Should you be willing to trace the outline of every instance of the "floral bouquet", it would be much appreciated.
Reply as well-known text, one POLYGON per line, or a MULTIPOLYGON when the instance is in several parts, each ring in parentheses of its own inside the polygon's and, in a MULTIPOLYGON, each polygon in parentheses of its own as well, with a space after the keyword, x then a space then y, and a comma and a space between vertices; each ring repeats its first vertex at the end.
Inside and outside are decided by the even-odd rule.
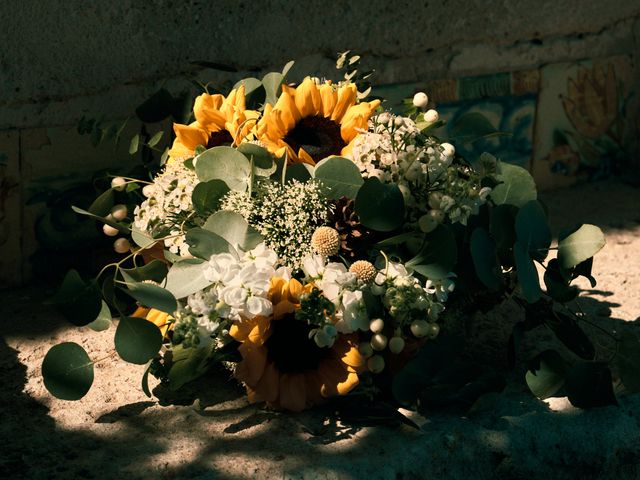
MULTIPOLYGON (((73 208, 102 222, 104 234, 116 237, 114 248, 123 258, 105 267, 94 280, 83 280, 75 270, 68 273, 52 303, 74 324, 104 331, 116 314, 115 352, 125 361, 146 366, 142 388, 150 396, 147 380, 149 373, 174 390, 222 363, 245 388, 250 402, 265 402, 269 408, 298 411, 323 403, 332 397, 365 394, 368 399, 412 408, 428 404, 436 387, 434 366, 460 356, 445 338, 460 332, 447 331, 448 320, 511 298, 527 314, 516 326, 518 334, 546 324, 575 356, 568 360, 555 351, 543 351, 530 365, 526 378, 533 393, 543 398, 567 390, 571 400, 580 407, 609 402, 608 393, 594 396, 587 390, 597 377, 599 389, 611 390, 612 380, 608 365, 593 361, 598 354, 579 326, 581 316, 569 307, 579 290, 570 283, 580 275, 591 279, 592 256, 604 245, 604 237, 596 226, 584 225, 560 236, 556 256, 547 261, 552 239, 544 206, 537 199, 535 184, 527 171, 484 154, 478 159, 460 158, 451 144, 441 141, 435 133, 442 124, 424 92, 416 93, 403 117, 385 110, 355 66, 358 58, 342 54, 338 65, 349 70, 340 82, 308 77, 296 86, 285 82, 287 70, 240 81, 227 95, 202 93, 194 100, 191 124, 173 124, 175 137, 156 175, 145 180, 118 176, 88 210, 73 208), (535 262, 543 266, 545 291, 541 288, 535 262)), ((93 383, 93 361, 79 344, 63 343, 50 349, 43 363, 44 384, 55 397, 71 400, 82 398, 93 383)), ((448 384, 447 401, 474 398, 504 384, 484 372, 466 369, 462 379, 448 384)), ((141 139, 131 141, 135 152, 141 139)), ((158 144, 156 135, 146 145, 158 144)))

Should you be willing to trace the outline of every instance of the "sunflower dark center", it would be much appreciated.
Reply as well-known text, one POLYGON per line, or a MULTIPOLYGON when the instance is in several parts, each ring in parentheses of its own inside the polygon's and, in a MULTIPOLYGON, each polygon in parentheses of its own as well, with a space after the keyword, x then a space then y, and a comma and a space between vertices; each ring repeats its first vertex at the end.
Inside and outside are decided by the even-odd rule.
POLYGON ((285 136, 284 141, 297 153, 301 147, 317 162, 331 155, 340 155, 342 148, 347 145, 342 138, 340 130, 340 125, 330 119, 318 116, 312 116, 301 119, 285 136))
POLYGON ((268 353, 268 359, 273 362, 279 371, 283 373, 302 373, 309 370, 315 370, 323 359, 329 355, 330 349, 318 347, 313 339, 309 339, 309 332, 314 328, 303 321, 295 319, 294 314, 289 314, 281 319, 272 321, 271 325, 272 331, 270 336, 265 343, 268 353))
POLYGON ((233 138, 230 133, 226 130, 219 130, 221 131, 211 133, 207 144, 207 148, 212 148, 218 146, 230 146, 233 142, 233 138))

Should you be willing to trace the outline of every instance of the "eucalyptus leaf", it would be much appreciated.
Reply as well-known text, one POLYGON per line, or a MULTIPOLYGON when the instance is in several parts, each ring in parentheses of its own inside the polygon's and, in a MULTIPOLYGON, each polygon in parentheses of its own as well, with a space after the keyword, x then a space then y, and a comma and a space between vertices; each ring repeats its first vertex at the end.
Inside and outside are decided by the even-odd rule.
POLYGON ((131 139, 129 147, 129 154, 133 155, 134 154, 138 152, 140 140, 140 135, 136 133, 131 139))
POLYGON ((145 367, 143 375, 141 379, 141 386, 143 391, 147 397, 151 398, 152 396, 151 392, 149 388, 148 380, 153 361, 154 360, 149 360, 151 361, 148 361, 145 367))
POLYGON ((72 210, 78 214, 85 215, 100 221, 116 229, 121 233, 127 235, 130 231, 128 228, 121 224, 98 215, 96 215, 90 212, 72 205, 72 210))
POLYGON ((157 240, 155 239, 146 232, 144 232, 136 227, 135 225, 131 225, 131 236, 135 244, 142 248, 146 249, 149 248, 156 243, 157 240))
POLYGON ((172 293, 176 299, 180 299, 202 290, 212 283, 205 278, 204 271, 208 266, 208 262, 198 259, 185 259, 173 264, 168 273, 165 289, 172 293))
POLYGON ((160 283, 165 279, 168 269, 166 263, 159 260, 155 259, 150 262, 139 267, 127 269, 120 268, 120 271, 126 282, 131 283, 149 280, 160 283))
POLYGON ((560 312, 554 312, 552 316, 545 318, 545 323, 554 333, 561 342, 574 353, 585 360, 591 360, 595 358, 596 353, 594 345, 589 338, 581 328, 573 317, 560 312))
POLYGON ((561 389, 565 382, 565 377, 567 368, 560 354, 553 350, 546 350, 537 355, 530 363, 525 376, 526 381, 532 393, 537 397, 541 399, 545 399, 553 396, 561 389))
POLYGON ((236 89, 243 85, 244 85, 245 89, 245 97, 251 94, 255 91, 259 89, 263 86, 261 81, 258 79, 253 77, 249 77, 241 80, 236 83, 233 88, 236 89))
POLYGON ((185 384, 196 379, 206 372, 208 368, 208 361, 212 351, 212 344, 204 348, 185 348, 181 346, 175 346, 173 352, 172 365, 168 374, 169 386, 171 390, 177 390, 185 384))
POLYGON ((163 136, 164 132, 162 131, 158 131, 157 133, 153 135, 147 143, 148 147, 153 147, 159 143, 163 136))
POLYGON ((593 256, 604 247, 606 241, 601 229, 594 225, 584 224, 579 229, 562 239, 558 243, 558 259, 562 268, 568 269, 577 265, 587 260, 593 256))
POLYGON ((94 379, 94 365, 84 349, 78 344, 71 342, 66 342, 54 346, 47 352, 42 365, 42 373, 45 386, 50 393, 56 397, 65 400, 79 400, 89 391, 94 379))
POLYGON ((496 205, 509 204, 521 207, 530 201, 537 199, 537 192, 535 182, 533 178, 527 170, 518 166, 506 163, 500 162, 498 166, 498 172, 496 178, 500 183, 493 188, 491 192, 490 197, 496 205))
POLYGON ((503 285, 503 281, 501 273, 501 268, 498 260, 495 242, 483 228, 477 228, 472 232, 470 247, 476 274, 483 284, 492 290, 497 291, 501 289, 503 285))
POLYGON ((206 182, 201 182, 196 185, 192 194, 192 200, 195 211, 202 216, 206 216, 217 210, 219 207, 220 201, 230 190, 226 183, 223 181, 218 179, 214 179, 206 182))
MULTIPOLYGON (((255 168, 262 170, 269 170, 274 168, 274 156, 265 148, 255 144, 245 142, 240 145, 237 150, 243 154, 248 160, 253 160, 255 168)), ((271 175, 271 173, 265 176, 271 175)))
POLYGON ((404 199, 400 190, 397 185, 391 184, 385 184, 376 178, 368 178, 359 189, 355 201, 355 210, 359 218, 362 225, 373 230, 384 232, 392 231, 401 226, 404 222, 405 210, 404 199))
POLYGON ((130 363, 142 365, 148 362, 156 356, 162 345, 162 334, 159 328, 151 322, 143 318, 133 317, 122 317, 119 322, 114 339, 116 351, 122 359, 130 363))
POLYGON ((218 146, 205 151, 196 157, 195 166, 195 170, 198 177, 201 182, 205 182, 216 179, 224 181, 230 189, 244 192, 247 188, 251 170, 250 161, 241 153, 233 148, 225 146, 218 146))
POLYGON ((173 314, 177 309, 177 302, 174 296, 167 290, 157 285, 149 283, 135 283, 127 282, 126 284, 127 288, 122 290, 126 293, 133 297, 140 303, 145 306, 159 310, 166 313, 173 314))
POLYGON ((523 297, 530 303, 534 303, 541 298, 542 292, 540 287, 538 273, 526 247, 519 242, 514 243, 514 256, 518 279, 522 290, 523 297))
POLYGON ((331 157, 321 160, 315 167, 315 178, 320 181, 324 188, 326 195, 330 198, 336 200, 344 196, 353 199, 355 198, 359 189, 364 182, 359 169, 352 161, 341 157, 331 157))
POLYGON ((214 233, 225 239, 229 244, 235 248, 240 248, 245 251, 255 248, 263 239, 261 235, 252 227, 246 221, 243 216, 235 212, 227 211, 219 211, 211 215, 206 221, 202 228, 206 230, 214 233))
POLYGON ((540 203, 536 200, 532 200, 521 207, 516 217, 515 226, 518 241, 529 253, 531 257, 542 262, 546 257, 552 240, 551 234, 546 215, 540 203))
POLYGON ((106 330, 111 326, 112 316, 108 304, 102 299, 102 307, 97 317, 90 323, 87 326, 93 330, 98 332, 106 330))
POLYGON ((98 316, 102 308, 102 297, 101 292, 95 280, 84 282, 76 270, 70 270, 66 275, 61 285, 56 293, 48 303, 55 307, 68 321, 77 326, 82 326, 87 325, 94 321, 98 316))
POLYGON ((189 252, 194 256, 206 260, 208 260, 212 255, 220 253, 236 253, 234 248, 221 236, 211 231, 197 227, 191 229, 186 233, 185 238, 186 243, 189 245, 189 252))
POLYGON ((441 224, 433 231, 424 235, 424 239, 422 247, 418 254, 406 263, 406 266, 418 272, 431 280, 437 280, 445 278, 452 272, 457 261, 457 247, 455 237, 452 230, 448 226, 441 224))
POLYGON ((281 92, 281 88, 284 78, 284 74, 277 72, 270 72, 265 75, 262 80, 263 85, 266 93, 266 97, 265 102, 270 104, 275 105, 281 92))
POLYGON ((99 195, 89 207, 88 212, 94 215, 101 217, 105 217, 112 212, 111 210, 115 203, 114 198, 114 190, 110 188, 99 195))

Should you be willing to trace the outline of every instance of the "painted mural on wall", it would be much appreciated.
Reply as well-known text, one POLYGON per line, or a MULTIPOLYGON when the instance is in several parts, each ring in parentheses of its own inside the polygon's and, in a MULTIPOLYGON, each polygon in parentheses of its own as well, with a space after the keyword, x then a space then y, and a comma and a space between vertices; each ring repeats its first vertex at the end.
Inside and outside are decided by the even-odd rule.
POLYGON ((573 184, 579 181, 590 181, 602 179, 621 172, 625 165, 631 165, 638 151, 639 126, 637 122, 637 95, 633 91, 633 67, 629 56, 620 56, 601 60, 555 64, 544 67, 541 71, 542 78, 538 109, 538 125, 536 129, 534 175, 543 187, 550 188, 573 184))

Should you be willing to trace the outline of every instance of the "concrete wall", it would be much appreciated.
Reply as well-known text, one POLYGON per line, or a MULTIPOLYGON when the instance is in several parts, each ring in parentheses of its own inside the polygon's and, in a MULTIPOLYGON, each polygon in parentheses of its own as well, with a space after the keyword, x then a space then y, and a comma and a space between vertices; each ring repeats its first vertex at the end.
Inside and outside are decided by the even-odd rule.
MULTIPOLYGON (((1 0, 0 9, 0 287, 23 283, 33 277, 33 264, 55 269, 51 261, 65 257, 88 258, 77 249, 97 241, 86 228, 64 214, 51 214, 69 211, 65 202, 78 202, 94 172, 133 163, 125 145, 92 147, 88 137, 77 134, 76 125, 81 117, 118 121, 131 116, 135 107, 162 86, 178 94, 189 77, 220 84, 282 68, 289 59, 297 62, 289 78, 295 82, 306 74, 334 77, 335 53, 349 49, 363 55, 363 67, 375 69, 374 84, 384 85, 380 93, 397 100, 418 90, 427 90, 445 119, 453 120, 468 112, 482 113, 497 129, 517 133, 497 141, 457 147, 472 156, 481 148, 497 153, 505 160, 529 166, 541 185, 556 186, 606 175, 620 150, 628 156, 629 148, 612 145, 608 130, 597 138, 586 138, 562 107, 561 98, 568 94, 568 85, 587 73, 592 83, 598 72, 613 69, 621 108, 615 126, 624 125, 627 138, 640 139, 640 123, 636 123, 640 90, 640 2, 633 0, 505 0, 347 1, 139 0, 96 1, 82 0, 1 0), (193 64, 200 60, 232 66, 237 72, 222 72, 193 64), (60 225, 73 231, 78 243, 70 246, 60 225)), ((600 116, 603 86, 588 110, 600 116)), ((129 137, 138 126, 129 124, 129 137)), ((616 130, 615 141, 624 136, 616 130)))

